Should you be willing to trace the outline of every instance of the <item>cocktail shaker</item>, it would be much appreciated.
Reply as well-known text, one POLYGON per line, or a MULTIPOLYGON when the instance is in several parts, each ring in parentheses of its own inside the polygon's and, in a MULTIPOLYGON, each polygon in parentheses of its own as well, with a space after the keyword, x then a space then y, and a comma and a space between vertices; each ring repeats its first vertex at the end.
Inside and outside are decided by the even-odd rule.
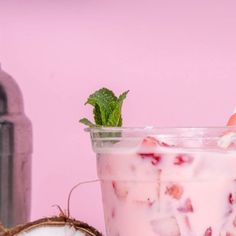
POLYGON ((6 227, 11 227, 17 224, 23 223, 28 220, 30 215, 31 183, 31 166, 32 144, 32 128, 30 120, 24 115, 23 98, 20 89, 15 81, 12 77, 2 70, 0 65, 0 222, 6 227))

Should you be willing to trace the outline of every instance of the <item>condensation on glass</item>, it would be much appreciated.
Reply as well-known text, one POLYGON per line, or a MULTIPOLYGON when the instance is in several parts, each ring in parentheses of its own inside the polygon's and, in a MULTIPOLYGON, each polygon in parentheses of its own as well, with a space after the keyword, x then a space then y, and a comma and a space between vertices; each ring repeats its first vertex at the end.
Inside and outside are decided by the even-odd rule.
POLYGON ((17 84, 12 77, 2 70, 0 65, 0 221, 4 226, 9 227, 25 222, 29 220, 30 212, 31 184, 31 166, 32 144, 32 128, 30 120, 25 116, 24 111, 22 95, 20 90, 17 84))

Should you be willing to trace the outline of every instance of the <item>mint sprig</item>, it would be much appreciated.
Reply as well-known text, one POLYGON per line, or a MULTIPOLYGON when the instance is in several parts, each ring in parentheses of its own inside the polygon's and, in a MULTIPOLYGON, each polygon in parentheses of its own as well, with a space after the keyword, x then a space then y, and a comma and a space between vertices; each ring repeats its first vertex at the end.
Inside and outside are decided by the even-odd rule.
POLYGON ((126 91, 123 93, 118 97, 116 97, 114 93, 110 90, 106 88, 103 88, 99 90, 90 95, 85 104, 89 104, 94 107, 93 108, 93 112, 95 124, 87 119, 88 118, 82 118, 79 122, 91 127, 99 126, 110 127, 121 127, 122 125, 122 108, 123 102, 125 99, 129 91, 126 91))

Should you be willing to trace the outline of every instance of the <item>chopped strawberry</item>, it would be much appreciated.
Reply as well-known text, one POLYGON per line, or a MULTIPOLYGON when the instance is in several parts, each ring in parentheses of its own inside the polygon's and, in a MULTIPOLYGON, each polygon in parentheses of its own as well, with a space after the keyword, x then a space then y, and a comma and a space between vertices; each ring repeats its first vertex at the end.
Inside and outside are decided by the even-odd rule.
POLYGON ((156 147, 161 146, 165 147, 169 147, 169 145, 163 142, 162 142, 151 136, 148 136, 144 138, 141 146, 143 146, 138 154, 144 159, 150 159, 152 165, 157 165, 160 161, 162 156, 154 152, 156 150, 152 150, 156 147))
POLYGON ((151 221, 150 223, 155 234, 159 236, 180 236, 180 230, 177 222, 175 217, 171 216, 171 217, 164 218, 156 220, 151 221))
POLYGON ((155 146, 170 147, 174 145, 170 145, 153 137, 152 136, 148 136, 146 137, 145 137, 142 143, 142 146, 149 147, 157 147, 155 146))
POLYGON ((178 208, 179 211, 185 213, 193 212, 194 211, 193 208, 192 204, 190 199, 189 198, 187 199, 186 200, 183 206, 178 208))
POLYGON ((229 203, 232 205, 234 202, 233 196, 232 193, 229 193, 228 198, 229 203))
POLYGON ((174 165, 177 165, 190 164, 193 162, 193 157, 187 154, 180 154, 175 157, 174 165))
POLYGON ((114 181, 112 181, 112 185, 115 195, 120 199, 125 199, 128 195, 129 191, 128 190, 127 184, 122 182, 114 181))
POLYGON ((152 165, 156 165, 160 162, 161 158, 161 156, 157 154, 153 153, 139 153, 140 156, 144 159, 149 159, 151 161, 152 165))
POLYGON ((232 205, 236 203, 236 193, 235 192, 233 193, 229 193, 228 198, 228 202, 232 205))
POLYGON ((173 184, 171 185, 166 187, 166 189, 165 194, 169 195, 173 198, 178 200, 182 197, 184 190, 183 192, 183 187, 179 185, 175 184, 173 184))
POLYGON ((212 236, 212 228, 210 227, 208 228, 207 228, 204 234, 204 236, 212 236))
POLYGON ((153 137, 149 136, 148 136, 146 137, 145 137, 142 143, 143 146, 148 147, 156 147, 158 144, 159 143, 157 139, 153 137))

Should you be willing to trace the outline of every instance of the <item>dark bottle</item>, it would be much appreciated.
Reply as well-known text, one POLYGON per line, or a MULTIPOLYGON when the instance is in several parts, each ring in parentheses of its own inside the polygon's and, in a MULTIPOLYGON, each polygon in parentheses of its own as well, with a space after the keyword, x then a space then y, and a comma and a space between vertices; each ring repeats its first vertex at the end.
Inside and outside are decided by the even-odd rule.
POLYGON ((13 78, 2 70, 0 65, 0 222, 6 227, 11 227, 17 224, 24 223, 29 220, 30 214, 31 192, 31 166, 32 144, 32 128, 30 120, 25 116, 24 112, 22 95, 20 90, 13 78))

